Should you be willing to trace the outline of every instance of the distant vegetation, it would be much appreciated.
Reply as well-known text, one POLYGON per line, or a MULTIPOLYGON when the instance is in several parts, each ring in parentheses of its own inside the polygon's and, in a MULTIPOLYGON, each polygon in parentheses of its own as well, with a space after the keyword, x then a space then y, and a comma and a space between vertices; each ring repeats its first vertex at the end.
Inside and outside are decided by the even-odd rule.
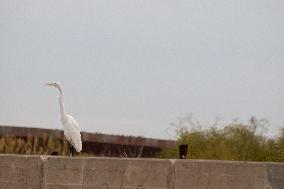
MULTIPOLYGON (((191 159, 237 160, 248 161, 263 161, 284 162, 284 128, 280 131, 280 135, 275 138, 269 138, 264 135, 266 129, 267 123, 265 120, 256 120, 253 116, 247 124, 236 121, 221 128, 219 127, 217 123, 209 128, 205 129, 197 122, 193 122, 190 116, 185 118, 180 119, 172 125, 176 128, 177 134, 178 144, 189 144, 189 149, 188 158, 191 159)), ((178 147, 173 150, 164 150, 158 154, 158 157, 163 158, 178 158, 178 147)))
MULTIPOLYGON (((65 140, 61 140, 53 137, 46 134, 42 134, 41 136, 29 136, 25 138, 17 137, 8 135, 4 136, 0 136, 0 154, 13 154, 34 155, 65 155, 69 156, 69 145, 67 141, 65 140)), ((95 154, 91 153, 79 152, 81 153, 75 153, 77 157, 78 156, 95 156, 93 155, 95 154)))
POLYGON ((65 155, 69 154, 69 149, 67 141, 65 140, 62 142, 61 140, 50 137, 45 134, 39 137, 37 136, 29 136, 26 138, 22 138, 6 135, 8 136, 0 136, 0 153, 13 154, 17 154, 36 155, 47 155, 55 153, 59 155, 65 155))

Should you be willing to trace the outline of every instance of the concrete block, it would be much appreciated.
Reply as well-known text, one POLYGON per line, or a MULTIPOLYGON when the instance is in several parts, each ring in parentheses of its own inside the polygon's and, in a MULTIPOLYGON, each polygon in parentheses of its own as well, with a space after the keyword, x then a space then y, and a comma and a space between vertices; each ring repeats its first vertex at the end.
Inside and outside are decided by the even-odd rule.
POLYGON ((170 186, 170 176, 172 169, 171 163, 167 160, 134 159, 108 158, 86 158, 84 164, 84 177, 83 188, 85 189, 89 188, 112 189, 168 189, 170 186))
POLYGON ((121 184, 122 184, 124 172, 126 171, 128 163, 129 162, 125 160, 120 158, 121 159, 115 158, 86 158, 84 164, 83 169, 84 173, 83 186, 84 189, 91 188, 107 188, 109 189, 120 188, 121 184))
POLYGON ((68 188, 73 189, 81 188, 83 180, 83 172, 82 162, 84 161, 83 158, 76 158, 62 157, 64 156, 59 157, 55 157, 49 156, 50 157, 43 158, 43 176, 44 174, 43 184, 45 189, 56 188, 68 188))
POLYGON ((174 167, 175 167, 174 176, 174 189, 229 189, 271 189, 270 183, 268 179, 267 166, 265 163, 252 163, 244 162, 222 161, 183 160, 176 160, 174 167))
POLYGON ((145 159, 130 159, 129 164, 124 176, 124 185, 126 186, 130 186, 134 188, 144 189, 148 188, 163 189, 161 188, 166 189, 171 188, 171 181, 172 183, 171 177, 173 169, 172 164, 169 160, 145 159))
POLYGON ((267 165, 268 167, 268 177, 273 189, 283 189, 284 187, 284 163, 271 163, 267 165))
POLYGON ((12 155, 0 155, 0 188, 11 189, 19 188, 23 189, 28 188, 36 189, 41 188, 42 174, 41 160, 39 156, 32 156, 12 155))

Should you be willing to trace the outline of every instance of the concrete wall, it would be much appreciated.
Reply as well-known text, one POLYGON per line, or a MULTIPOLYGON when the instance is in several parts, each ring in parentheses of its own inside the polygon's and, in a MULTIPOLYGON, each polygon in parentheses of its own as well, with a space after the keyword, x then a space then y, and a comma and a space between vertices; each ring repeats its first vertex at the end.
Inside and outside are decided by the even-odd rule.
POLYGON ((41 156, 0 155, 0 188, 7 189, 27 188, 58 189, 118 189, 228 189, 284 189, 284 163, 269 163, 247 162, 221 161, 185 160, 168 160, 146 159, 130 159, 108 158, 93 158, 83 157, 79 158, 41 156))

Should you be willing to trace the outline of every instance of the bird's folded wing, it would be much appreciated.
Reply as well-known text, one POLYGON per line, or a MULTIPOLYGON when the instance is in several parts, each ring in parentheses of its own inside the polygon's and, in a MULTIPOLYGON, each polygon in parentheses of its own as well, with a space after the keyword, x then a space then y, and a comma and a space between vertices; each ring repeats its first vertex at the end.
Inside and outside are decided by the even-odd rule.
POLYGON ((76 121, 71 115, 67 115, 71 122, 72 120, 74 127, 75 127, 81 132, 82 131, 80 127, 79 126, 79 125, 76 121))

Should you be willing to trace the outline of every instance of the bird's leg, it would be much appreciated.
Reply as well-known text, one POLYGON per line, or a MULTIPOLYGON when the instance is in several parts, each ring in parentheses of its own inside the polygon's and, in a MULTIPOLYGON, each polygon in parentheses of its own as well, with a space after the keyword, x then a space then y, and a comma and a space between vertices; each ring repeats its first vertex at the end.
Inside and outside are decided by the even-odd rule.
POLYGON ((73 158, 74 152, 74 148, 75 147, 71 146, 71 152, 73 158))
POLYGON ((70 143, 69 145, 69 156, 72 157, 73 155, 73 147, 70 143))

